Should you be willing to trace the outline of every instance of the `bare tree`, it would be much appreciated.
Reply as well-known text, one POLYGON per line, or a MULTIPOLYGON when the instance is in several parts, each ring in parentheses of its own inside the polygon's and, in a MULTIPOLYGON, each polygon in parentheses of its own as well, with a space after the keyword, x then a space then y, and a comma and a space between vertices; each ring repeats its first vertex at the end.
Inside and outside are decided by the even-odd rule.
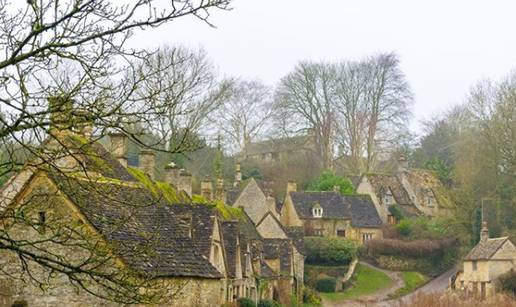
POLYGON ((314 139, 316 153, 321 159, 321 167, 328 169, 332 169, 333 153, 333 140, 335 121, 335 108, 332 94, 335 78, 335 71, 332 65, 324 63, 300 62, 295 69, 281 80, 276 93, 276 107, 278 111, 276 119, 277 121, 287 134, 306 134, 313 135, 314 139))
POLYGON ((401 132, 406 130, 408 119, 410 114, 409 107, 412 101, 412 93, 403 73, 399 66, 399 59, 395 54, 391 53, 380 54, 367 60, 368 74, 368 84, 366 88, 366 98, 368 113, 367 126, 366 155, 367 161, 365 169, 367 171, 373 170, 379 153, 387 147, 395 143, 401 132))
MULTIPOLYGON (((147 91, 153 81, 177 63, 171 62, 143 69, 140 62, 155 59, 154 51, 130 49, 126 47, 128 40, 139 31, 150 29, 180 18, 191 16, 209 24, 209 14, 215 9, 227 10, 230 0, 208 0, 204 1, 176 0, 161 2, 154 0, 138 0, 126 2, 103 0, 34 0, 13 4, 5 0, 0 0, 0 99, 3 115, 0 119, 0 142, 4 148, 12 148, 0 162, 1 175, 9 174, 25 165, 19 176, 27 176, 27 172, 40 170, 62 176, 55 182, 77 184, 75 177, 63 171, 62 160, 75 161, 74 165, 84 166, 84 160, 94 162, 98 157, 91 149, 94 142, 110 131, 120 132, 144 146, 163 150, 162 144, 142 144, 139 132, 133 129, 135 125, 154 128, 157 122, 168 122, 167 128, 173 132, 181 126, 184 131, 192 131, 198 124, 198 119, 183 120, 177 125, 165 117, 181 110, 185 115, 198 102, 187 99, 177 91, 175 100, 161 94, 177 88, 169 84, 147 91), (62 131, 82 128, 91 124, 95 125, 95 136, 91 141, 63 136, 62 131), (15 159, 15 151, 22 152, 26 159, 15 159)), ((30 199, 15 208, 7 206, 7 200, 3 198, 0 207, 0 252, 10 252, 10 264, 18 263, 18 270, 11 271, 6 267, 0 268, 0 275, 18 278, 34 283, 44 289, 56 274, 63 276, 75 287, 96 296, 126 304, 155 302, 164 286, 135 272, 115 270, 118 255, 84 229, 84 225, 73 224, 64 217, 55 221, 54 227, 47 226, 44 232, 37 217, 28 214, 33 207, 54 204, 55 190, 50 189, 42 191, 36 191, 30 199), (22 226, 29 228, 32 236, 18 237, 15 230, 22 226), (80 250, 76 255, 64 255, 65 250, 80 250)), ((96 194, 99 199, 113 198, 112 191, 90 189, 87 195, 96 194)), ((214 87, 198 87, 196 91, 206 90, 208 96, 217 95, 214 87)), ((151 249, 141 250, 134 249, 130 252, 149 256, 151 249)), ((83 167, 81 176, 90 178, 87 169, 83 167)), ((150 234, 147 248, 155 241, 150 234)), ((185 150, 180 146, 171 151, 185 150)), ((171 132, 161 134, 169 138, 171 132)))
POLYGON ((231 152, 235 153, 243 151, 246 145, 263 135, 267 128, 267 124, 273 113, 272 89, 258 80, 249 80, 237 79, 232 81, 231 93, 226 100, 216 112, 212 115, 212 121, 216 124, 214 128, 216 131, 221 132, 225 140, 227 149, 231 152))
POLYGON ((190 50, 184 47, 178 46, 176 47, 165 47, 137 64, 140 75, 146 76, 132 96, 137 110, 131 119, 141 123, 143 127, 155 133, 158 137, 154 144, 143 144, 147 146, 155 146, 164 145, 163 150, 173 153, 197 150, 200 144, 193 142, 195 134, 203 127, 208 124, 208 116, 214 112, 220 110, 226 97, 230 95, 230 81, 218 81, 214 65, 208 60, 205 50, 190 50))

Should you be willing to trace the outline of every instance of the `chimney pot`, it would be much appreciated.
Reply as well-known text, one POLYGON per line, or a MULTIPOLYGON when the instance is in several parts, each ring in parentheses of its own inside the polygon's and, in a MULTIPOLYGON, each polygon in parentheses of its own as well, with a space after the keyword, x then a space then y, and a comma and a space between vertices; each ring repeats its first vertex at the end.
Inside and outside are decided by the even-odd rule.
POLYGON ((482 224, 482 228, 480 234, 480 241, 483 242, 488 240, 489 238, 489 231, 487 226, 487 222, 485 220, 482 224))
POLYGON ((213 189, 211 180, 207 175, 201 182, 201 196, 205 198, 206 200, 211 201, 213 200, 213 189))
POLYGON ((240 163, 236 163, 235 170, 235 176, 234 187, 237 187, 240 183, 242 180, 241 165, 240 163))
POLYGON ((156 178, 155 177, 154 171, 155 167, 155 155, 154 151, 146 149, 141 149, 139 155, 139 166, 141 170, 145 173, 152 179, 156 178))
POLYGON ((127 167, 127 159, 125 155, 126 141, 126 137, 124 134, 117 132, 113 132, 109 134, 110 142, 110 149, 113 156, 125 167, 127 167))
POLYGON ((287 194, 291 192, 296 192, 297 190, 297 183, 295 181, 289 180, 287 184, 287 194))

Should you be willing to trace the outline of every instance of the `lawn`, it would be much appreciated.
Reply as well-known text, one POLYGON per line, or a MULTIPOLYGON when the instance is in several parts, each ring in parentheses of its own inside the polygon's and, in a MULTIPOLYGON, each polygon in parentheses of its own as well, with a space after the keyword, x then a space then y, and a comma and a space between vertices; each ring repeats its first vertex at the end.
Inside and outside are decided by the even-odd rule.
POLYGON ((405 272, 401 272, 401 274, 405 284, 405 286, 399 289, 393 293, 388 296, 391 298, 398 298, 412 292, 419 287, 427 282, 428 277, 418 272, 407 271, 405 272))
POLYGON ((376 292, 387 287, 391 286, 393 282, 386 274, 382 272, 359 264, 355 272, 356 276, 352 286, 344 291, 343 292, 327 293, 321 293, 322 296, 327 299, 333 301, 337 301, 357 298, 362 296, 371 294, 376 292))

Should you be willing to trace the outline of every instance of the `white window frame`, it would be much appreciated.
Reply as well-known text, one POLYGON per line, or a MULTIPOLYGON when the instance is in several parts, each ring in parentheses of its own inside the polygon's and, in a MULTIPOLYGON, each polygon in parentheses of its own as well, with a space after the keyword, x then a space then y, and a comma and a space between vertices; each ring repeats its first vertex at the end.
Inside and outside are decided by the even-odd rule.
POLYGON ((313 216, 317 218, 321 218, 323 214, 323 209, 321 208, 312 208, 312 212, 313 216))

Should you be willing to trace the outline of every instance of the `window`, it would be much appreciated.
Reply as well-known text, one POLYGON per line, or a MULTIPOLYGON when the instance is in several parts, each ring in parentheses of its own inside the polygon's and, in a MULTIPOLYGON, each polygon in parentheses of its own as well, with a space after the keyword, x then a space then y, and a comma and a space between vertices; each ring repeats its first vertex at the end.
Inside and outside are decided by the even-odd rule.
POLYGON ((473 271, 476 271, 477 269, 477 261, 473 261, 472 263, 472 267, 473 271))
POLYGON ((396 217, 392 215, 388 215, 387 218, 388 216, 388 224, 393 225, 397 223, 396 218, 396 217))
POLYGON ((345 237, 346 235, 346 231, 344 230, 337 230, 337 236, 340 237, 345 237))
POLYGON ((323 211, 323 209, 319 207, 314 207, 313 209, 312 207, 312 212, 314 217, 322 217, 323 211))
POLYGON ((322 237, 323 235, 323 229, 314 229, 313 234, 314 232, 314 236, 318 236, 322 237))
POLYGON ((393 203, 392 199, 392 195, 385 195, 384 198, 384 203, 385 205, 389 205, 393 203))
POLYGON ((362 236, 362 241, 365 242, 372 239, 372 234, 370 233, 363 233, 362 236))

